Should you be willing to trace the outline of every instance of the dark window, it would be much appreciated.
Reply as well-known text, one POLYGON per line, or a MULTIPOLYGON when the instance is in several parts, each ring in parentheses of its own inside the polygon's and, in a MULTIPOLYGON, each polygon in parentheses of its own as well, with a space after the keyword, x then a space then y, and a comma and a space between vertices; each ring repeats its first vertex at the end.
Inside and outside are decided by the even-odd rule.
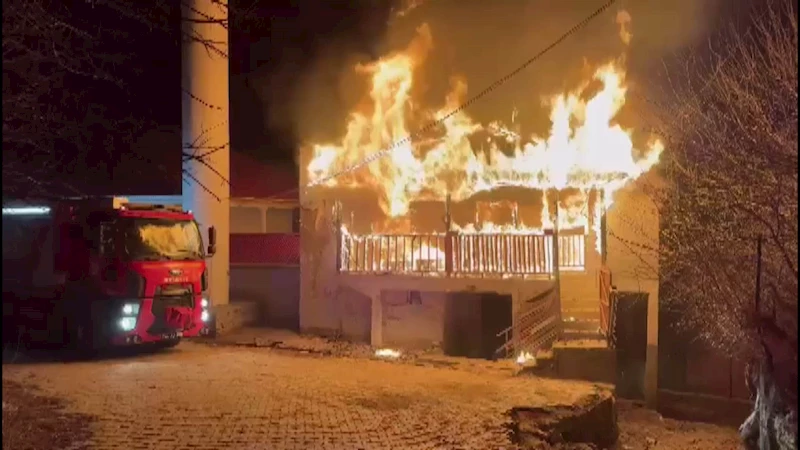
POLYGON ((294 208, 292 211, 292 232, 295 233, 299 233, 300 231, 300 208, 294 208))

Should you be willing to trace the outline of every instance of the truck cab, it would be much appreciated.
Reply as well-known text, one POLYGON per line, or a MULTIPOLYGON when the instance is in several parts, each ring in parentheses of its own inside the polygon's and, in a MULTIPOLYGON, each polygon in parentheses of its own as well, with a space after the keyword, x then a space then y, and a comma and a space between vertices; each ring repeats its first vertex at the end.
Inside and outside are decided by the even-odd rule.
POLYGON ((211 300, 204 295, 207 288, 206 260, 215 252, 215 232, 209 227, 207 248, 192 214, 177 207, 147 204, 134 204, 120 198, 69 200, 34 207, 3 207, 4 281, 8 278, 5 268, 8 262, 5 246, 15 237, 33 234, 26 245, 30 250, 17 249, 17 253, 32 261, 19 265, 12 295, 4 287, 4 317, 6 312, 6 300, 11 298, 16 322, 23 325, 27 333, 37 329, 48 337, 61 335, 68 345, 89 348, 146 343, 177 344, 180 338, 209 334, 211 330, 211 300))

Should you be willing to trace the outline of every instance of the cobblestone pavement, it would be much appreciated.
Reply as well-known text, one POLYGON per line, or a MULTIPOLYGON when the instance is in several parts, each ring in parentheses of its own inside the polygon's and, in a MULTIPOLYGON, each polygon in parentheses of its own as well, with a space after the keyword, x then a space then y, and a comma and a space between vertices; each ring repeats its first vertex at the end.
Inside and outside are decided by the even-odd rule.
POLYGON ((504 413, 512 407, 571 403, 595 388, 583 383, 515 377, 501 371, 474 372, 361 359, 289 355, 264 349, 217 347, 185 342, 172 351, 132 358, 73 363, 40 363, 3 365, 3 379, 37 387, 41 393, 65 400, 69 412, 91 416, 91 448, 104 449, 424 449, 494 449, 511 447, 506 427, 510 418, 504 413))

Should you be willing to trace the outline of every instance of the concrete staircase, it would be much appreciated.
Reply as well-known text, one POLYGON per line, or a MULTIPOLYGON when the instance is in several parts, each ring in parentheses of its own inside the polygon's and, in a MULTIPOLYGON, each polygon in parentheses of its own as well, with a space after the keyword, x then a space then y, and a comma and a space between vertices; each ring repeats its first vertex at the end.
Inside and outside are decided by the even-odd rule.
POLYGON ((608 347, 606 339, 600 332, 600 305, 598 299, 576 300, 562 300, 562 329, 561 338, 553 344, 549 350, 536 353, 536 365, 525 370, 533 375, 567 379, 574 379, 601 383, 616 384, 616 352, 608 347))
POLYGON ((561 341, 606 340, 600 332, 600 304, 598 299, 564 299, 561 304, 561 313, 563 326, 562 330, 561 341))

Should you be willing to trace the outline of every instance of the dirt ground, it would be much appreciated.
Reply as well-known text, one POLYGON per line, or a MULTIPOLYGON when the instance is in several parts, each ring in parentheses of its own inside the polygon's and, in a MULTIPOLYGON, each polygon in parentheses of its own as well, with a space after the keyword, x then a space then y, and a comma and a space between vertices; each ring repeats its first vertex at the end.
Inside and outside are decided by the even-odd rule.
POLYGON ((620 431, 618 448, 628 450, 652 449, 665 450, 732 450, 744 448, 740 445, 738 433, 736 429, 707 424, 681 421, 663 418, 657 413, 629 402, 620 401, 618 405, 618 420, 620 431))
MULTIPOLYGON (((263 346, 216 346, 185 342, 170 352, 75 363, 24 359, 3 366, 3 449, 222 449, 490 449, 513 448, 507 433, 510 406, 563 403, 592 390, 584 383, 517 377, 507 364, 469 362, 421 356, 399 362, 376 361, 339 346, 335 351, 318 342, 315 350, 304 347, 301 341, 277 346, 274 341, 263 346)), ((620 449, 715 450, 739 449, 736 429, 662 419, 658 414, 626 402, 619 402, 620 449)))

